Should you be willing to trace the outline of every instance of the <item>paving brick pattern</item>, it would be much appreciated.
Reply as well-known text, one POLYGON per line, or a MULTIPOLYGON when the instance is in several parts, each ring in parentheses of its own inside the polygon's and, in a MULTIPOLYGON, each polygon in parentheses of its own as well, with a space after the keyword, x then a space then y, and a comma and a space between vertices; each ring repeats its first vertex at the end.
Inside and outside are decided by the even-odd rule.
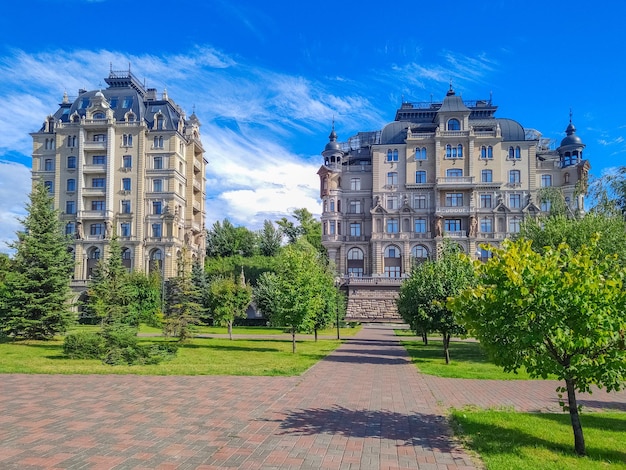
MULTIPOLYGON (((370 325, 300 377, 191 377, 0 375, 0 469, 224 469, 442 469, 455 470, 475 468, 475 464, 451 438, 443 414, 447 407, 473 404, 483 407, 506 406, 521 410, 557 410, 556 381, 487 381, 434 378, 417 373, 389 326, 370 325)), ((597 392, 581 400, 588 407, 626 410, 626 394, 597 392)))

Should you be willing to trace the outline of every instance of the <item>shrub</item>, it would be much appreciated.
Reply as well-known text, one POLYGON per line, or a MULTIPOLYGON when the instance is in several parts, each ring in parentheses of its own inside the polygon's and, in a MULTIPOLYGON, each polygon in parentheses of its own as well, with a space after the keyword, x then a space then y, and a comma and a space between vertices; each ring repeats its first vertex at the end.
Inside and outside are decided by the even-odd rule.
POLYGON ((63 348, 64 354, 73 359, 98 359, 102 357, 106 351, 105 340, 100 333, 82 331, 69 334, 65 337, 63 348))

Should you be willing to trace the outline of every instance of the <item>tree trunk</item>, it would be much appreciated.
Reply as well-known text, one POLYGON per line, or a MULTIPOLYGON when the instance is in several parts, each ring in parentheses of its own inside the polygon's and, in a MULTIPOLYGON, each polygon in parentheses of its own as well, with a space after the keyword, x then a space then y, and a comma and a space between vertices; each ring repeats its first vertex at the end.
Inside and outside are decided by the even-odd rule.
POLYGON ((232 340, 232 327, 233 323, 232 321, 228 321, 228 332, 230 340, 232 340))
POLYGON ((580 421, 574 385, 574 379, 565 379, 567 390, 569 411, 574 435, 575 451, 577 455, 582 456, 586 454, 585 444, 582 427, 580 421))
POLYGON ((428 332, 424 331, 422 333, 422 338, 424 345, 428 346, 428 340, 427 333, 428 332))
POLYGON ((316 343, 318 340, 318 332, 317 328, 314 328, 314 337, 316 343))
POLYGON ((449 364, 450 360, 449 351, 449 347, 450 339, 451 335, 448 333, 444 333, 443 336, 443 344, 444 348, 445 364, 449 364))
POLYGON ((295 327, 292 327, 292 353, 295 353, 296 351, 296 332, 295 327))

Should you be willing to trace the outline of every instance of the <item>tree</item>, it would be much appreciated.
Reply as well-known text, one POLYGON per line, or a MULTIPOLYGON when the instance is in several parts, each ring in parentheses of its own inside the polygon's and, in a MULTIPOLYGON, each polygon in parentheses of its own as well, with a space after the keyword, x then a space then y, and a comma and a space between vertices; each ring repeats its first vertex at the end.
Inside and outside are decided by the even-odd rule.
POLYGON ((267 271, 261 274, 258 279, 256 285, 253 289, 253 298, 256 306, 272 324, 272 317, 276 312, 278 308, 279 296, 280 295, 277 275, 273 272, 267 271))
POLYGON ((505 241, 502 249, 493 249, 494 257, 485 264, 475 264, 480 283, 474 288, 465 291, 449 301, 450 308, 463 318, 470 331, 477 337, 496 363, 508 371, 515 371, 524 366, 531 376, 545 378, 552 373, 565 382, 565 387, 558 387, 557 392, 567 392, 567 403, 574 435, 575 450, 578 455, 585 455, 585 444, 576 401, 576 392, 590 392, 591 385, 606 387, 608 391, 621 389, 626 379, 626 292, 624 288, 626 269, 614 256, 608 256, 599 248, 597 235, 587 245, 575 250, 564 243, 555 248, 549 247, 541 253, 534 251, 529 240, 505 241))
POLYGON ((436 260, 427 260, 414 267, 409 278, 402 283, 397 304, 399 313, 416 333, 424 335, 431 331, 439 331, 443 337, 444 356, 446 364, 450 363, 449 346, 452 335, 466 334, 465 328, 459 321, 459 315, 446 306, 447 298, 459 293, 472 284, 474 279, 472 265, 466 258, 462 256, 457 247, 450 243, 445 243, 440 258, 436 260))
POLYGON ((258 232, 257 237, 260 254, 264 256, 276 256, 281 246, 282 238, 282 234, 280 230, 276 229, 271 221, 265 219, 263 229, 258 232))
POLYGON ((161 327, 161 275, 159 271, 153 271, 147 275, 141 272, 129 272, 128 281, 131 292, 132 300, 129 307, 131 309, 130 316, 136 318, 141 322, 154 327, 161 327))
POLYGON ((212 280, 209 287, 209 303, 214 322, 228 327, 229 338, 232 340, 232 333, 233 323, 236 318, 241 318, 245 317, 247 308, 250 304, 252 297, 252 288, 244 282, 242 271, 241 281, 237 282, 232 276, 228 277, 217 277, 212 280))
POLYGON ((301 208, 293 211, 293 218, 299 223, 297 225, 285 217, 283 217, 275 223, 281 228, 282 233, 287 237, 289 244, 294 244, 301 236, 320 253, 325 254, 326 251, 322 244, 322 233, 321 222, 315 219, 311 213, 305 208, 301 208))
POLYGON ((74 261, 70 252, 68 239, 64 236, 57 211, 53 209, 53 198, 43 183, 37 183, 29 196, 30 202, 25 206, 28 214, 24 219, 18 219, 24 225, 24 232, 18 232, 18 240, 10 246, 16 250, 10 274, 5 281, 7 296, 6 301, 0 310, 0 332, 17 338, 34 339, 50 339, 59 333, 65 332, 68 326, 75 320, 70 310, 69 299, 70 294, 69 283, 71 274, 74 269, 74 261))
POLYGON ((221 223, 217 220, 213 225, 211 229, 207 230, 206 247, 207 256, 212 257, 227 257, 239 254, 247 257, 255 254, 257 242, 257 235, 253 232, 244 227, 235 227, 227 218, 221 223))
POLYGON ((296 350, 295 333, 300 330, 312 329, 312 324, 315 313, 324 308, 325 300, 324 279, 329 275, 325 267, 325 261, 321 259, 320 253, 305 240, 297 240, 294 244, 284 247, 278 257, 278 264, 275 281, 277 296, 272 305, 273 310, 270 321, 275 325, 290 327, 292 335, 292 353, 296 350))
POLYGON ((589 194, 590 198, 594 204, 592 211, 613 215, 618 215, 622 217, 626 216, 626 166, 620 166, 606 173, 600 177, 595 178, 590 182, 589 189, 589 194))
POLYGON ((191 338, 193 326, 198 324, 202 311, 202 307, 200 303, 200 293, 192 280, 191 275, 185 267, 186 252, 181 255, 182 264, 179 276, 170 278, 165 284, 166 289, 165 298, 164 334, 167 336, 174 336, 178 337, 181 343, 191 338))

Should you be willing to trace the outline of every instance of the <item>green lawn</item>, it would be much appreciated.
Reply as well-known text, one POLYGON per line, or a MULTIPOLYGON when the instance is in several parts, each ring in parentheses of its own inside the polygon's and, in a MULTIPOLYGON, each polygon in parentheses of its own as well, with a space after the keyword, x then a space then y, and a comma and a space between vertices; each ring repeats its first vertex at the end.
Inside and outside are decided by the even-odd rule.
POLYGON ((505 380, 531 379, 526 370, 521 370, 516 374, 503 372, 502 368, 492 363, 477 341, 450 341, 450 364, 446 365, 444 357, 442 339, 429 338, 428 345, 424 345, 421 340, 402 340, 403 345, 414 363, 422 373, 442 377, 505 380))
MULTIPOLYGON (((316 342, 312 340, 298 341, 296 354, 291 354, 291 340, 267 337, 267 339, 238 339, 196 338, 179 348, 176 358, 157 365, 135 366, 110 366, 102 364, 99 360, 88 360, 68 359, 62 353, 63 340, 6 342, 0 343, 0 373, 84 374, 126 374, 149 375, 274 375, 287 376, 300 374, 338 347, 340 342, 336 340, 324 339, 316 342)), ((167 340, 159 337, 140 337, 139 341, 145 344, 167 340)))
POLYGON ((498 411, 456 410, 451 414, 456 433, 460 436, 466 447, 478 453, 485 464, 488 470, 509 470, 526 469, 530 470, 605 469, 626 469, 626 413, 613 412, 609 413, 582 413, 581 418, 586 444, 587 456, 581 459, 575 455, 573 447, 573 436, 569 414, 535 413, 521 413, 498 411))

